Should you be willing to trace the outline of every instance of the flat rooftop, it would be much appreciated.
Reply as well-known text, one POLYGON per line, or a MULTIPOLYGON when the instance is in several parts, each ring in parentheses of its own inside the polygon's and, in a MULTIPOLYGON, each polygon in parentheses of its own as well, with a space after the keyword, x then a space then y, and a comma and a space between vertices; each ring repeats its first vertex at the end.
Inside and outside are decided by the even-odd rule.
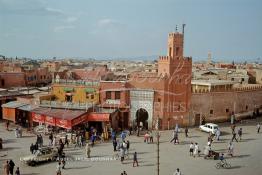
POLYGON ((224 80, 192 80, 191 83, 193 85, 204 85, 208 86, 223 85, 231 85, 236 84, 236 82, 224 80))

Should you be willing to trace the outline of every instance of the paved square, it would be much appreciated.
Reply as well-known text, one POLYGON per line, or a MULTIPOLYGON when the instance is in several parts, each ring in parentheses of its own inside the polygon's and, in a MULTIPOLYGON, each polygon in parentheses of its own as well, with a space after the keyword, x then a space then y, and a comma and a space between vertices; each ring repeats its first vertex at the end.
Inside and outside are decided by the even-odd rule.
MULTIPOLYGON (((239 143, 234 142, 235 154, 233 158, 226 156, 227 161, 231 163, 232 169, 215 169, 216 160, 205 160, 203 156, 194 158, 189 156, 189 145, 191 141, 198 143, 202 152, 207 140, 208 134, 201 132, 196 128, 189 128, 189 138, 185 138, 184 133, 179 133, 180 145, 174 145, 169 142, 172 136, 172 131, 165 131, 161 132, 160 145, 160 175, 172 175, 176 168, 180 168, 183 175, 201 175, 203 174, 218 175, 224 174, 229 175, 244 175, 248 174, 256 175, 260 175, 262 171, 262 158, 261 154, 262 148, 262 134, 256 134, 256 123, 258 120, 247 121, 240 125, 235 128, 243 127, 243 140, 239 143)), ((91 154, 92 160, 85 159, 85 153, 84 149, 75 148, 72 146, 65 149, 66 154, 70 159, 66 165, 66 169, 62 171, 62 175, 71 175, 73 174, 82 175, 90 173, 95 174, 119 175, 124 169, 128 175, 149 174, 156 174, 156 154, 157 144, 147 144, 143 142, 143 137, 131 136, 127 138, 131 141, 130 148, 130 158, 121 165, 120 160, 105 160, 110 158, 114 155, 112 143, 110 142, 95 145, 91 150, 91 154), (139 167, 132 167, 132 154, 135 150, 138 153, 139 167)), ((36 137, 27 133, 21 138, 15 138, 14 131, 6 131, 2 122, 0 125, 0 136, 4 141, 4 149, 0 151, 0 161, 1 165, 0 170, 2 172, 2 165, 4 160, 12 158, 15 163, 21 170, 21 174, 32 175, 46 175, 55 174, 57 162, 47 163, 32 167, 23 164, 19 160, 19 158, 30 154, 29 147, 31 143, 35 142, 36 137), (6 154, 8 156, 2 156, 6 154)), ((211 148, 222 153, 227 151, 227 146, 231 138, 231 130, 228 124, 220 124, 221 131, 225 133, 221 137, 221 141, 215 141, 211 148)), ((49 138, 45 137, 43 142, 47 144, 49 138)))

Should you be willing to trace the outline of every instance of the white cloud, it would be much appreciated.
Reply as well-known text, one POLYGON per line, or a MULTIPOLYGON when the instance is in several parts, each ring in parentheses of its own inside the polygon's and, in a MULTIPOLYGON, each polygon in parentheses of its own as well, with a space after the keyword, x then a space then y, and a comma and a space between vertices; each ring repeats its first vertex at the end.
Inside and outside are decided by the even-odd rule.
POLYGON ((72 23, 78 20, 78 18, 76 17, 69 17, 65 20, 67 21, 65 22, 72 23))
POLYGON ((97 22, 98 26, 105 26, 112 25, 121 24, 119 22, 113 19, 105 18, 107 19, 102 19, 97 22))
POLYGON ((54 27, 54 32, 59 32, 69 29, 73 29, 76 27, 72 25, 68 25, 66 26, 58 26, 54 27))
POLYGON ((63 14, 64 12, 60 9, 58 9, 47 7, 44 9, 48 12, 52 13, 63 14))

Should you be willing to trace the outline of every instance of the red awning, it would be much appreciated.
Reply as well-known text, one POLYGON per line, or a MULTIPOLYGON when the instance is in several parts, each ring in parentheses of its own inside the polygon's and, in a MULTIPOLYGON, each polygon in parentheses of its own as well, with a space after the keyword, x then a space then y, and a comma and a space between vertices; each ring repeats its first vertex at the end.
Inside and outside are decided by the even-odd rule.
POLYGON ((109 120, 110 113, 90 113, 87 117, 87 121, 104 121, 102 122, 106 121, 110 121, 109 120))
POLYGON ((83 115, 79 117, 72 120, 71 122, 72 126, 74 126, 81 123, 86 121, 86 115, 83 115))
POLYGON ((40 114, 32 113, 32 120, 35 122, 44 123, 45 121, 45 116, 40 114))
POLYGON ((86 111, 76 110, 55 109, 43 108, 38 108, 33 110, 35 111, 33 112, 32 113, 32 118, 34 122, 39 122, 44 123, 49 125, 61 127, 66 129, 70 129, 74 126, 83 122, 86 121, 86 116, 87 112, 86 111))

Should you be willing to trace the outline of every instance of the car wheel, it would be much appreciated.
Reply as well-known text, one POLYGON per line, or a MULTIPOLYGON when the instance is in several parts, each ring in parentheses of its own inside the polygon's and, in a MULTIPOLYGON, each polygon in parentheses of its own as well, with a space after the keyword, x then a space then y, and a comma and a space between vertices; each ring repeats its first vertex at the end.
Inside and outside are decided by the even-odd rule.
POLYGON ((36 164, 35 160, 34 162, 33 160, 30 164, 32 165, 30 166, 35 166, 36 164))

